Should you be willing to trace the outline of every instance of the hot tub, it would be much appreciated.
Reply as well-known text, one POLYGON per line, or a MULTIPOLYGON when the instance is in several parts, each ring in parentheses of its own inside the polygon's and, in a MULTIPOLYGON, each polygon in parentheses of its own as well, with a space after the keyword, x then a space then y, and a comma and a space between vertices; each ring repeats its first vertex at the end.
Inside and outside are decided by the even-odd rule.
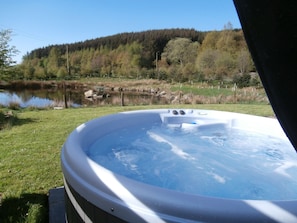
POLYGON ((297 222, 297 155, 276 119, 219 111, 183 109, 160 109, 125 112, 106 116, 92 120, 77 127, 69 136, 62 149, 61 160, 64 177, 66 208, 66 217, 68 222, 171 222, 297 222))

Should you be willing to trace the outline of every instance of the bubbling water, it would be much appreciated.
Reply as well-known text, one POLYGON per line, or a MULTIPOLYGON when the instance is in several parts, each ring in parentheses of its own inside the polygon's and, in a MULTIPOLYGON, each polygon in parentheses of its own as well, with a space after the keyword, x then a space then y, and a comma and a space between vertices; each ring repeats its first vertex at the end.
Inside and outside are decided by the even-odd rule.
POLYGON ((116 173, 141 182, 168 189, 182 192, 200 195, 236 199, 252 199, 285 200, 297 199, 297 155, 293 147, 287 139, 274 137, 260 133, 230 128, 223 124, 208 125, 199 127, 195 122, 173 126, 163 124, 151 126, 142 126, 134 128, 124 128, 99 138, 86 152, 89 157, 100 165, 116 173))

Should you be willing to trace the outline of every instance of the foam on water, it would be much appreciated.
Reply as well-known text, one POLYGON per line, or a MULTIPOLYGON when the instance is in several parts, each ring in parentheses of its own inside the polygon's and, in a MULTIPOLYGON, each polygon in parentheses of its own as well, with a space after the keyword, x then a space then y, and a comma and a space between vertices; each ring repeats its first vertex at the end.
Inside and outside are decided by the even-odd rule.
POLYGON ((223 124, 199 126, 194 123, 189 123, 173 126, 163 125, 147 126, 131 129, 124 128, 100 138, 86 151, 88 156, 102 166, 116 173, 132 179, 156 186, 187 193, 236 199, 255 199, 286 200, 297 199, 297 154, 288 140, 267 135, 230 128, 223 124))

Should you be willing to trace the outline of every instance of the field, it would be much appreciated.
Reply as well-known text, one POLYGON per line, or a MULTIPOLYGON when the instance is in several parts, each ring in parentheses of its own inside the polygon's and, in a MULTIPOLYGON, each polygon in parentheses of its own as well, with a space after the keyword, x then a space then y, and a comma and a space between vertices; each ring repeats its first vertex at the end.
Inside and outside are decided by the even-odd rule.
POLYGON ((123 111, 143 109, 168 108, 179 108, 210 109, 252 114, 269 117, 275 116, 270 106, 266 104, 217 104, 199 105, 187 104, 189 105, 135 106, 126 106, 122 107, 118 106, 86 108, 77 108, 57 110, 22 110, 14 111, 16 117, 12 125, 0 130, 0 148, 1 152, 0 161, 0 223, 13 222, 48 222, 48 193, 51 188, 58 187, 63 185, 63 177, 60 165, 60 154, 61 148, 67 137, 75 127, 82 123, 94 118, 109 114, 123 111))

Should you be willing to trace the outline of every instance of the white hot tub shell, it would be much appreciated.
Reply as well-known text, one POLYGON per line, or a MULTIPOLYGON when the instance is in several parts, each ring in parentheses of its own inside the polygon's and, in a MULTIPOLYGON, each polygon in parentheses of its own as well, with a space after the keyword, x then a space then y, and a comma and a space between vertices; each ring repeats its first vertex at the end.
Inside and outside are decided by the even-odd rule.
POLYGON ((112 172, 95 162, 87 156, 85 151, 100 137, 123 128, 156 123, 164 123, 168 125, 180 125, 190 123, 194 120, 199 120, 205 125, 216 123, 222 123, 232 128, 263 133, 283 139, 287 138, 276 119, 255 116, 221 111, 184 109, 159 109, 155 110, 145 110, 120 113, 106 116, 92 120, 77 127, 69 136, 62 149, 61 160, 65 186, 66 208, 66 217, 68 222, 152 222, 156 223, 167 222, 175 223, 180 222, 254 222, 297 222, 297 200, 245 200, 203 196, 180 192, 143 183, 112 172))

